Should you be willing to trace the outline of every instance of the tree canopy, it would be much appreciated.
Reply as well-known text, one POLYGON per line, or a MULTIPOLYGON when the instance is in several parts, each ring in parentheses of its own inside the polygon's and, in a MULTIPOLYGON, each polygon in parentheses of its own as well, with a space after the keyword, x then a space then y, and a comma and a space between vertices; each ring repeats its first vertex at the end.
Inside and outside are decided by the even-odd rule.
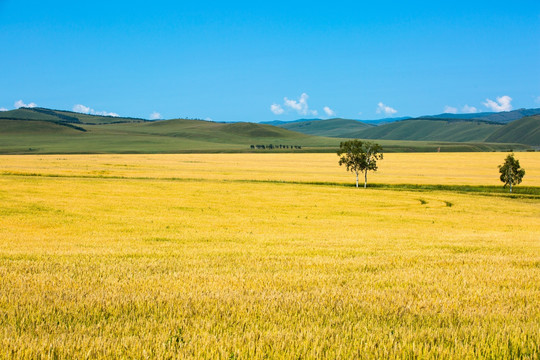
POLYGON ((509 186, 509 192, 512 192, 512 186, 515 185, 520 184, 525 174, 525 170, 520 167, 519 160, 515 159, 513 152, 507 156, 504 163, 498 166, 500 174, 500 180, 504 183, 504 187, 509 186))
POLYGON ((364 188, 367 188, 367 171, 375 171, 378 169, 377 160, 383 159, 382 146, 378 144, 370 142, 365 142, 358 140, 351 140, 340 143, 340 148, 337 154, 340 158, 339 161, 339 165, 345 165, 347 170, 356 174, 356 187, 358 187, 358 177, 359 173, 363 172, 365 176, 364 188))

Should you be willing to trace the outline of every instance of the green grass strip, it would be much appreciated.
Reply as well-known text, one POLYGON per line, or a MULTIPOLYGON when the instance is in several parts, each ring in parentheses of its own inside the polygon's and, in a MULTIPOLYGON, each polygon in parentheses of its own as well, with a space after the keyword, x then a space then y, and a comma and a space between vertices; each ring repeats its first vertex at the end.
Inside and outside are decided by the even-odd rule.
MULTIPOLYGON (((532 186, 515 186, 512 193, 509 193, 508 189, 501 186, 487 185, 489 186, 475 185, 452 185, 430 184, 397 184, 375 183, 368 183, 367 189, 406 191, 430 192, 433 191, 445 191, 457 193, 507 197, 514 198, 540 199, 540 187, 532 186)), ((205 179, 201 178, 153 177, 132 177, 108 175, 78 175, 50 174, 30 173, 3 171, 0 176, 38 177, 53 178, 103 179, 120 180, 146 180, 169 181, 179 181, 192 182, 197 181, 212 182, 257 183, 290 184, 321 186, 335 186, 351 188, 356 186, 352 183, 313 181, 260 180, 252 179, 205 179)), ((359 187, 358 191, 364 190, 363 187, 359 187)))

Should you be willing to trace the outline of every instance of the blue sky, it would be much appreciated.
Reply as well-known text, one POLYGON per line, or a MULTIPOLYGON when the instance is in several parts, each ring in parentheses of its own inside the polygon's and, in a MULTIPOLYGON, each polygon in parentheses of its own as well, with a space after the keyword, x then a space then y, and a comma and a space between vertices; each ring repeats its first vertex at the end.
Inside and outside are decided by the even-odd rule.
POLYGON ((540 107, 540 1, 461 1, 445 2, 423 1, 339 1, 327 2, 305 1, 275 1, 258 3, 253 1, 134 1, 128 2, 98 1, 28 1, 0 0, 0 110, 28 105, 93 113, 112 113, 130 117, 157 118, 189 117, 225 121, 257 121, 339 117, 362 119, 422 115, 449 112, 496 111, 540 107))

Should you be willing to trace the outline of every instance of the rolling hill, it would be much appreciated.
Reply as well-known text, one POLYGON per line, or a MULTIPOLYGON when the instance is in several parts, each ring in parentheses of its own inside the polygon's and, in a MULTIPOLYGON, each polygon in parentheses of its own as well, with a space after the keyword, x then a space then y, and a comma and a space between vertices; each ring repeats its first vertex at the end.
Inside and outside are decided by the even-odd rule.
MULTIPOLYGON (((101 130, 116 131, 131 135, 142 134, 150 135, 192 139, 217 143, 235 143, 249 145, 258 143, 265 144, 280 142, 290 145, 294 142, 314 145, 321 144, 321 138, 299 133, 269 125, 254 123, 223 123, 201 120, 174 119, 172 120, 166 120, 132 124, 128 123, 94 126, 96 127, 86 126, 87 129, 95 128, 101 130)), ((335 140, 327 139, 329 140, 322 140, 322 144, 330 142, 335 143, 335 140)))
POLYGON ((369 125, 356 120, 337 118, 322 120, 308 120, 285 123, 278 125, 281 128, 312 135, 334 137, 346 137, 351 133, 357 132, 373 126, 374 125, 369 125))
POLYGON ((365 120, 331 119, 327 120, 315 119, 301 119, 287 122, 278 120, 265 123, 303 133, 320 136, 335 137, 385 139, 431 140, 454 141, 483 141, 499 128, 491 125, 503 125, 525 117, 540 114, 540 108, 536 109, 521 109, 505 112, 491 112, 468 114, 449 114, 429 115, 416 118, 398 118, 382 119, 377 121, 365 120))
POLYGON ((540 114, 535 116, 526 117, 512 122, 492 133, 486 140, 489 142, 516 142, 536 146, 540 146, 540 114))
POLYGON ((384 118, 373 120, 344 119, 343 118, 323 119, 318 118, 310 119, 300 119, 289 121, 276 120, 270 121, 261 122, 259 123, 264 124, 282 127, 287 126, 287 124, 309 122, 321 121, 334 120, 347 120, 359 122, 369 126, 383 124, 403 120, 410 119, 413 117, 407 116, 403 117, 384 118))
MULTIPOLYGON (((405 120, 377 126, 370 126, 354 120, 340 119, 318 120, 306 120, 288 124, 291 129, 259 123, 222 123, 199 120, 181 119, 150 121, 142 119, 79 114, 73 112, 40 108, 22 109, 0 112, 0 153, 9 154, 34 153, 169 153, 192 152, 237 152, 268 151, 268 145, 273 145, 272 151, 334 152, 345 138, 364 138, 375 139, 384 146, 385 152, 400 151, 436 151, 439 147, 443 151, 486 151, 516 149, 527 149, 530 145, 520 145, 519 134, 533 134, 530 127, 539 126, 537 121, 524 121, 520 123, 505 125, 472 120, 440 119, 421 119, 405 120), (516 128, 514 136, 509 137, 496 131, 510 125, 516 128), (321 134, 331 134, 332 136, 317 136, 321 134)), ((528 143, 535 146, 536 141, 534 137, 528 143)))
POLYGON ((366 129, 355 133, 351 133, 349 137, 355 138, 376 139, 401 140, 432 141, 475 142, 483 142, 494 132, 499 129, 504 127, 504 125, 495 123, 490 123, 482 121, 459 119, 426 119, 420 118, 418 119, 403 120, 366 129))
POLYGON ((13 110, 0 112, 0 119, 25 120, 39 120, 52 121, 62 123, 87 124, 99 124, 122 123, 147 122, 147 120, 136 118, 120 117, 85 114, 62 110, 56 110, 36 107, 34 108, 21 108, 13 110))
POLYGON ((93 122, 81 123, 65 122, 58 118, 48 114, 43 115, 46 120, 37 120, 36 112, 29 112, 33 119, 23 119, 0 118, 0 153, 167 153, 190 152, 234 152, 251 151, 251 145, 283 145, 289 150, 294 147, 302 147, 303 151, 311 150, 316 151, 333 151, 339 144, 339 139, 313 136, 299 133, 268 125, 252 123, 218 123, 209 121, 180 119, 156 121, 137 121, 105 122, 111 120, 92 117, 93 122))
MULTIPOLYGON (((534 146, 539 146, 540 123, 533 119, 538 119, 540 115, 525 117, 507 123, 465 118, 449 118, 445 114, 439 115, 395 121, 374 126, 354 120, 337 119, 323 120, 306 120, 280 123, 275 126, 307 134, 330 137, 349 138, 419 141, 474 142, 509 143, 519 143, 534 146)), ((536 113, 538 109, 523 109, 514 111, 513 115, 496 113, 490 113, 489 118, 494 118, 495 114, 506 120, 511 116, 520 116, 527 113, 536 113)))
POLYGON ((53 133, 56 134, 76 134, 87 130, 69 123, 63 123, 54 121, 36 120, 4 119, 0 118, 0 134, 29 134, 40 135, 53 133))

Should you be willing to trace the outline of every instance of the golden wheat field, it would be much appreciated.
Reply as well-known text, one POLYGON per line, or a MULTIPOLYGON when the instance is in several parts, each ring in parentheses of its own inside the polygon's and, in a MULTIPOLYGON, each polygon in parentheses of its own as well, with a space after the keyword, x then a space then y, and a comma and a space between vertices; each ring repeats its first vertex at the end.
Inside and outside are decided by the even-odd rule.
MULTIPOLYGON (((439 358, 443 359, 508 358, 538 359, 540 355, 540 200, 536 197, 510 197, 503 194, 464 193, 450 190, 415 191, 405 188, 353 188, 354 176, 338 166, 336 154, 194 154, 186 155, 84 155, 0 156, 0 359, 172 359, 181 358, 230 359, 350 359, 439 358)), ((367 176, 370 183, 402 184, 499 185, 497 168, 506 153, 435 154, 386 154, 377 172, 367 176)), ((540 153, 516 153, 527 173, 521 186, 540 187, 540 153)))

